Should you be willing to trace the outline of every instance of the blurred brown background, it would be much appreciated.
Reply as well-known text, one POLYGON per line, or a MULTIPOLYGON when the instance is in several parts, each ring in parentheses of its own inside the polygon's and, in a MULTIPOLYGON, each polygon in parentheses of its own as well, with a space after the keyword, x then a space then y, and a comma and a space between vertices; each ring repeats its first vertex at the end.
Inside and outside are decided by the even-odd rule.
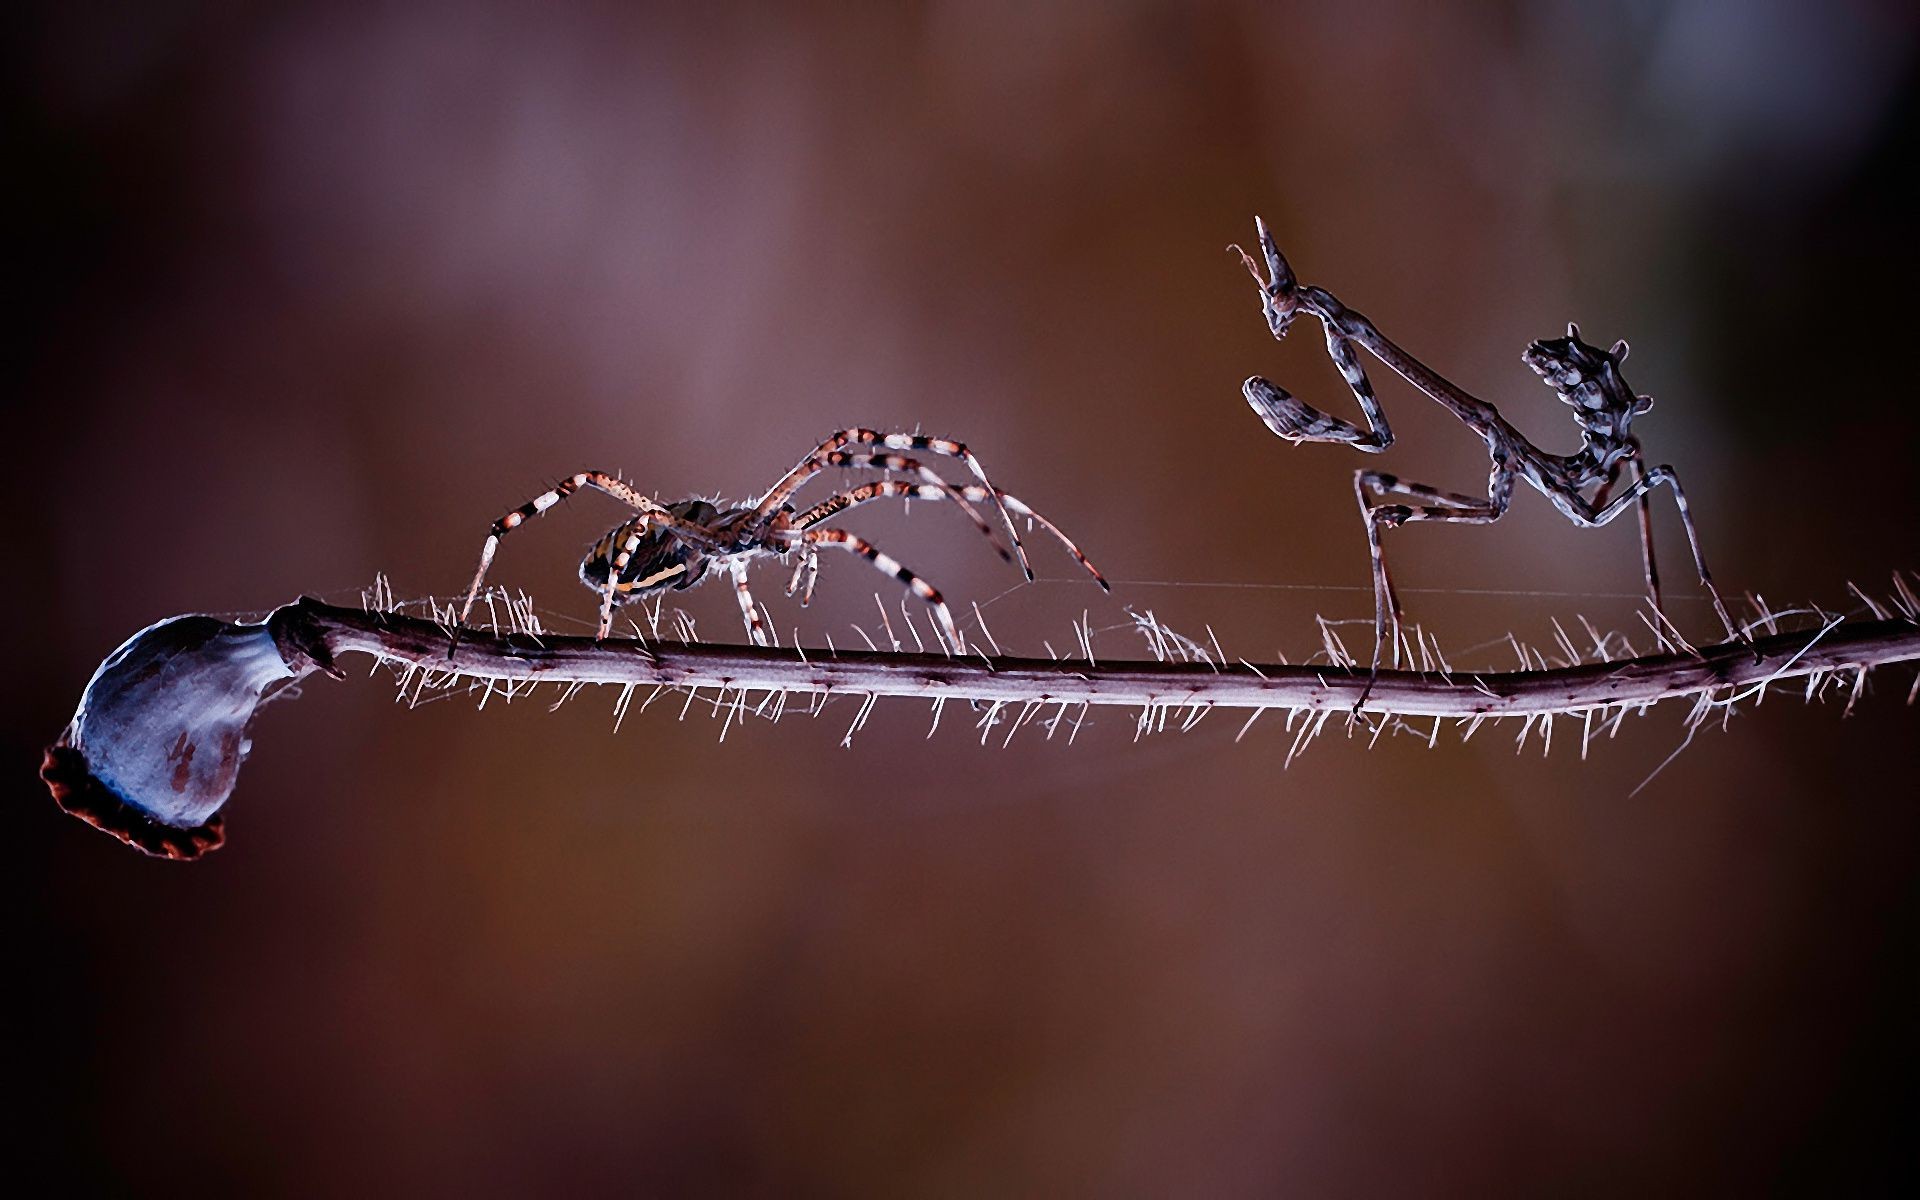
MULTIPOLYGON (((101 656, 143 624, 180 611, 257 612, 307 591, 349 601, 382 570, 410 597, 463 587, 488 521, 565 471, 619 468, 663 496, 756 493, 826 432, 852 422, 959 435, 1125 584, 1107 601, 1036 541, 1043 583, 993 601, 994 634, 1026 652, 1137 605, 1255 660, 1314 649, 1313 615, 1368 616, 1364 542, 1348 484, 1357 455, 1269 438, 1236 391, 1256 371, 1349 413, 1312 330, 1275 347, 1228 244, 1264 213, 1297 266, 1554 448, 1576 444, 1564 412, 1516 356, 1575 317, 1595 342, 1630 337, 1650 453, 1679 467, 1720 578, 1787 606, 1920 565, 1913 522, 1916 18, 1902 3, 998 4, 895 6, 61 5, 15 8, 6 42, 17 198, 15 396, 9 419, 6 752, 15 794, 13 1092, 31 1114, 13 1133, 74 1185, 254 1193, 1304 1194, 1892 1190, 1915 1181, 1916 725, 1903 670, 1880 675, 1852 717, 1783 696, 1706 734, 1633 795, 1683 738, 1679 708, 1636 721, 1580 762, 1576 732, 1515 757, 1512 728, 1439 741, 1322 739, 1283 772, 1290 739, 1271 718, 1233 745, 1234 716, 1135 746, 1129 713, 1097 712, 1073 748, 1032 735, 985 750, 954 711, 930 742, 921 705, 884 703, 850 752, 837 745, 855 707, 735 730, 661 704, 613 734, 610 694, 569 704, 395 706, 385 678, 318 684, 263 718, 220 854, 193 868, 145 860, 56 812, 32 772, 101 656)), ((1391 544, 1412 611, 1456 651, 1507 632, 1545 644, 1554 618, 1633 628, 1633 523, 1579 532, 1531 492, 1493 529, 1410 529, 1391 544)), ((920 508, 850 520, 960 600, 989 601, 1015 581, 956 517, 920 508)), ((496 573, 562 620, 593 614, 572 564, 618 511, 589 496, 509 541, 496 573)), ((1485 478, 1477 442, 1391 382, 1392 471, 1458 488, 1485 478)), ((803 612, 759 575, 783 628, 846 642, 884 583, 850 559, 824 563, 821 598, 803 612)), ((720 585, 684 597, 706 637, 741 637, 720 585)), ((1670 506, 1660 504, 1669 576, 1687 574, 1670 506)), ((1704 637, 1711 612, 1686 599, 1675 610, 1704 637)), ((1145 653, 1110 630, 1105 657, 1145 653)))

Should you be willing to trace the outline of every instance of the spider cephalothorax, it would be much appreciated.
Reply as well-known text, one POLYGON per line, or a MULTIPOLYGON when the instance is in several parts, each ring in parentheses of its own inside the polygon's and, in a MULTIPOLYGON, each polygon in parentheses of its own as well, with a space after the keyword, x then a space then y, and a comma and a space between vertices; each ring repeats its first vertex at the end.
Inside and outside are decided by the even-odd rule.
POLYGON ((1699 575, 1730 638, 1746 640, 1730 619, 1705 563, 1684 494, 1670 466, 1647 466, 1629 429, 1633 417, 1651 409, 1652 399, 1634 394, 1619 372, 1629 350, 1624 340, 1604 351, 1583 341, 1570 323, 1566 337, 1533 342, 1521 357, 1569 405, 1584 437, 1581 449, 1570 455, 1554 455, 1534 445, 1492 406, 1457 387, 1380 333, 1366 317, 1348 308, 1322 288, 1299 285, 1263 221, 1256 221, 1264 266, 1242 251, 1241 257, 1261 288, 1264 316, 1276 339, 1302 311, 1318 319, 1326 330, 1328 351, 1363 411, 1366 429, 1302 403, 1286 390, 1257 375, 1243 383, 1244 397, 1274 433, 1291 442, 1341 442, 1371 454, 1385 450, 1394 439, 1357 351, 1364 350, 1456 416, 1485 442, 1492 461, 1486 499, 1436 489, 1378 471, 1357 471, 1354 485, 1365 520, 1375 580, 1376 638, 1373 665, 1377 672, 1390 614, 1397 624, 1399 610, 1381 547, 1380 530, 1416 521, 1492 523, 1507 511, 1517 479, 1533 485, 1575 524, 1605 525, 1632 504, 1639 503, 1646 581, 1656 611, 1661 605, 1648 510, 1648 492, 1663 483, 1673 492, 1699 575), (1628 463, 1635 467, 1635 478, 1615 492, 1628 463))
POLYGON ((942 633, 956 652, 965 646, 940 592, 913 572, 856 534, 820 526, 843 510, 882 498, 942 500, 958 506, 1008 561, 1017 560, 1029 579, 1033 578, 1012 515, 1021 514, 1056 537, 1104 589, 1108 585, 1097 570, 1060 530, 1017 498, 993 486, 978 460, 964 444, 948 439, 855 428, 836 433, 814 449, 753 505, 724 508, 700 498, 662 504, 606 471, 578 472, 497 520, 488 535, 459 620, 465 625, 503 536, 585 487, 600 491, 628 504, 637 514, 601 537, 580 565, 581 579, 602 596, 598 637, 610 634, 613 606, 671 589, 697 585, 717 563, 731 573, 748 633, 757 645, 770 640, 748 586, 748 564, 759 557, 797 558, 787 594, 803 589, 802 604, 811 596, 819 546, 836 547, 858 555, 911 590, 931 607, 942 633), (803 511, 796 511, 792 498, 811 478, 829 469, 876 469, 887 477, 829 496, 803 511), (961 460, 980 482, 976 485, 954 485, 901 450, 919 451, 961 460), (1002 546, 976 505, 991 505, 1006 523, 1014 550, 1002 546), (849 452, 849 445, 885 447, 887 453, 849 452))

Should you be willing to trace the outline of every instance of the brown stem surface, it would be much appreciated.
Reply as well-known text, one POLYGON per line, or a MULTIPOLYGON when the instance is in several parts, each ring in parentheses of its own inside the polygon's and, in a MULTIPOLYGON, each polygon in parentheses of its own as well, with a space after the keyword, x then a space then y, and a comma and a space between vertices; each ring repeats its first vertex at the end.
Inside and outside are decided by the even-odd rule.
POLYGON ((41 774, 60 807, 148 854, 182 860, 198 858, 224 841, 223 813, 250 745, 249 732, 259 706, 315 670, 338 676, 337 658, 357 651, 403 667, 423 685, 466 679, 532 685, 544 682, 733 691, 737 705, 753 690, 970 700, 1024 705, 1013 730, 1042 705, 1142 705, 1142 719, 1172 707, 1364 711, 1405 716, 1479 718, 1643 707, 1671 697, 1720 692, 1734 701, 1776 680, 1841 671, 1856 672, 1856 689, 1869 668, 1920 658, 1920 624, 1883 619, 1773 635, 1754 643, 1553 669, 1500 673, 1380 672, 1369 692, 1366 672, 1344 667, 946 657, 942 655, 670 643, 463 629, 457 646, 447 625, 401 613, 342 608, 303 598, 258 624, 232 624, 201 615, 172 618, 140 631, 105 660, 89 682, 73 719, 45 756, 41 774))
MULTIPOLYGON (((479 679, 834 693, 1052 704, 1217 706, 1227 708, 1352 709, 1368 683, 1365 668, 1130 661, 1095 663, 1072 659, 956 658, 932 654, 840 650, 833 655, 796 649, 466 631, 450 659, 448 630, 422 618, 334 607, 305 598, 289 610, 298 614, 304 647, 319 662, 347 652, 371 653, 392 662, 479 679)), ((1744 685, 1920 659, 1920 626, 1892 618, 1772 635, 1753 642, 1545 670, 1438 674, 1383 669, 1360 711, 1413 716, 1511 716, 1641 704, 1744 685)))

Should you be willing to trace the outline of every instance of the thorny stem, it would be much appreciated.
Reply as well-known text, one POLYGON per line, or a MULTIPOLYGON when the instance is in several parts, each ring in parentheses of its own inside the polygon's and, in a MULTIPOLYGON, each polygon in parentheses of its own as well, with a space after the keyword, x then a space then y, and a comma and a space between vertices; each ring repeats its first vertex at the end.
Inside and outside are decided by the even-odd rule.
MULTIPOLYGON (((1011 657, 955 658, 932 654, 840 650, 835 655, 778 648, 466 631, 451 662, 446 628, 422 618, 336 607, 305 599, 295 605, 310 651, 369 653, 396 664, 483 680, 757 690, 1056 704, 1205 706, 1246 709, 1350 710, 1367 685, 1366 671, 1323 666, 1081 661, 1011 657)), ((1842 624, 1816 640, 1814 631, 1775 634, 1748 645, 1730 643, 1702 649, 1546 670, 1440 673, 1382 670, 1361 711, 1409 716, 1518 716, 1630 705, 1839 670, 1861 670, 1920 658, 1920 627, 1902 619, 1842 624)))
POLYGON ((621 687, 620 715, 636 689, 714 690, 731 723, 752 691, 766 693, 755 714, 777 699, 776 719, 790 693, 862 695, 850 739, 881 696, 934 700, 935 725, 946 700, 986 702, 985 728, 1006 705, 1022 705, 1008 724, 1007 743, 1043 706, 1055 708, 1048 735, 1070 707, 1139 706, 1141 732, 1182 708, 1184 731, 1215 707, 1264 710, 1317 714, 1296 736, 1294 752, 1336 711, 1380 714, 1376 736, 1398 717, 1428 717, 1464 719, 1470 732, 1484 719, 1540 717, 1548 739, 1553 713, 1619 716, 1672 697, 1694 695, 1693 725, 1787 678, 1809 677, 1809 695, 1836 674, 1851 673, 1856 696, 1871 668, 1920 658, 1920 604, 1901 580, 1897 613, 1868 601, 1875 620, 1773 634, 1753 643, 1516 672, 1383 671, 1373 678, 1349 665, 1323 666, 1228 664, 1146 616, 1139 621, 1164 661, 1095 663, 1086 633, 1080 659, 960 658, 924 653, 791 649, 546 635, 526 610, 508 632, 465 629, 455 649, 452 625, 390 610, 342 608, 304 597, 257 624, 232 624, 203 616, 176 617, 141 631, 108 657, 90 680, 71 724, 47 753, 41 772, 60 807, 150 855, 194 859, 223 843, 223 814, 250 745, 248 734, 258 706, 314 670, 340 677, 337 658, 357 651, 402 669, 403 689, 439 688, 464 679, 513 692, 538 685, 610 685, 621 687), (1166 662, 1170 645, 1190 661, 1166 662))

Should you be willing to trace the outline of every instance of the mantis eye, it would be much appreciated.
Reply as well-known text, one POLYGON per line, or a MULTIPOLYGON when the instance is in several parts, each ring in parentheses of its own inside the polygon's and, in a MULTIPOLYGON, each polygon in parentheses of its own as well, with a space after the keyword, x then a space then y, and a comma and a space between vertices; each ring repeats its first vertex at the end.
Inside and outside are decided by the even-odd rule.
POLYGON ((1623 363, 1627 359, 1630 349, 1628 342, 1623 338, 1614 343, 1609 353, 1616 363, 1623 363))

